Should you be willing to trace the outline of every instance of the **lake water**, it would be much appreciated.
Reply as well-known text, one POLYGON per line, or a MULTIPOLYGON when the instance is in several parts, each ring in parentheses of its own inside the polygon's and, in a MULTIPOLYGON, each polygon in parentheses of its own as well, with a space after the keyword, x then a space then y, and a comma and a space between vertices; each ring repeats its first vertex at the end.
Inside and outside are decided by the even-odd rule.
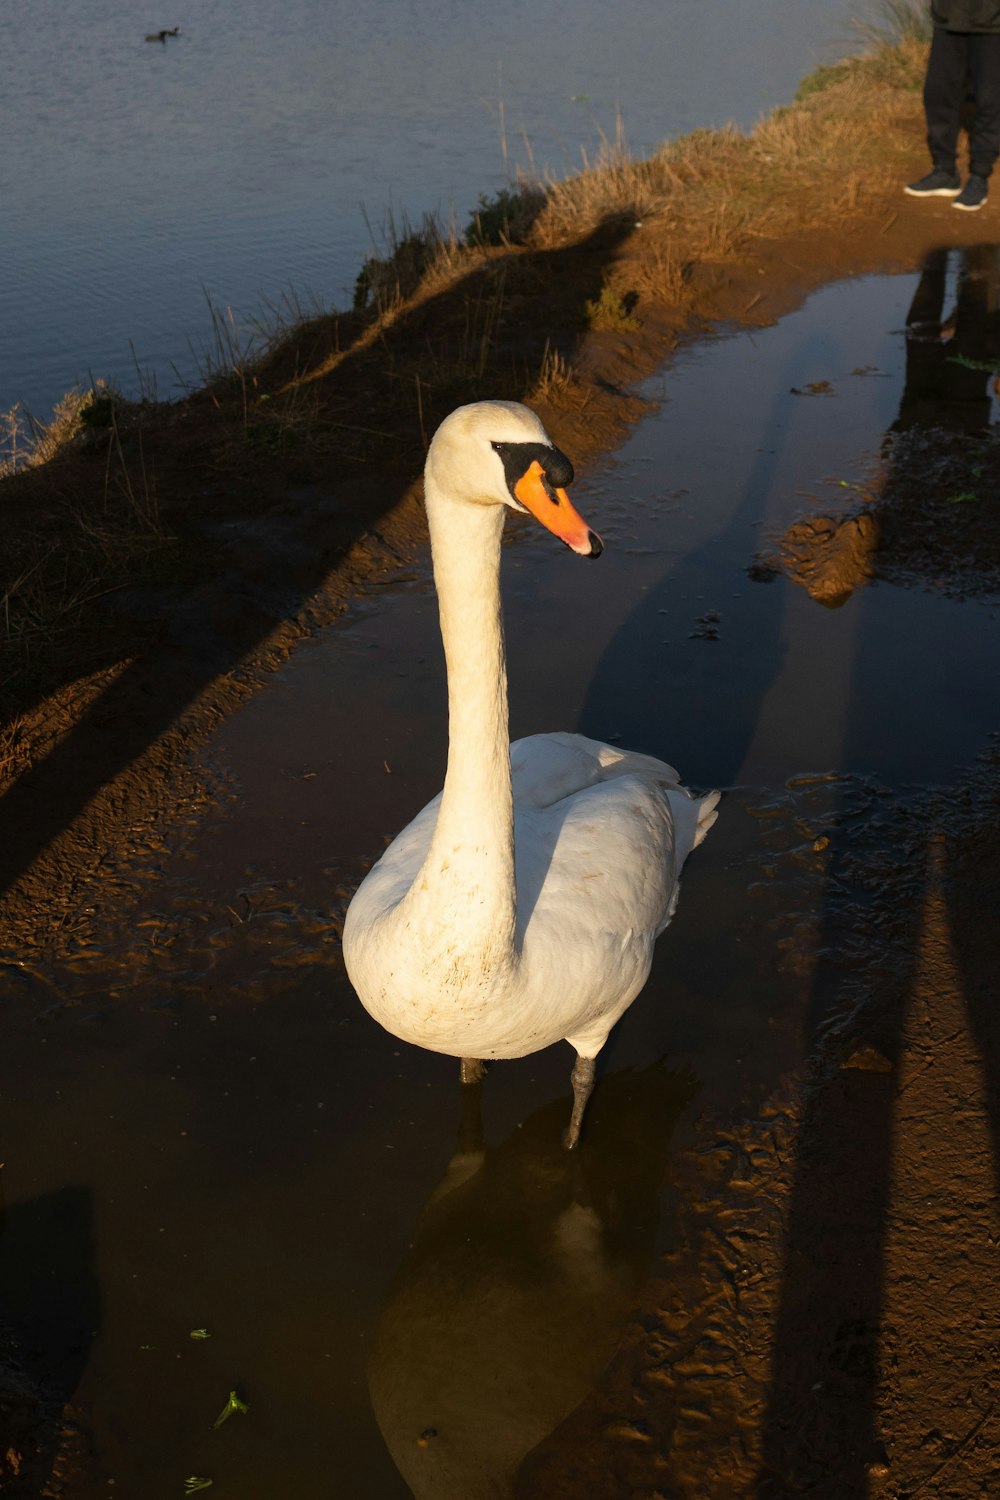
POLYGON ((857 47, 853 20, 880 14, 878 0, 628 0, 613 7, 584 0, 502 0, 490 5, 440 0, 389 0, 361 6, 342 0, 174 0, 165 8, 138 8, 129 0, 93 0, 74 8, 54 0, 7 5, 0 88, 7 110, 9 147, 0 163, 4 220, 0 233, 0 412, 20 399, 40 418, 74 382, 103 374, 134 392, 142 381, 169 399, 197 378, 211 328, 206 296, 245 325, 270 301, 345 306, 364 256, 389 213, 418 222, 430 210, 465 224, 481 193, 495 192, 518 165, 565 175, 613 133, 619 108, 629 144, 637 154, 697 126, 752 122, 773 105, 790 100, 804 73, 857 47), (164 43, 144 40, 163 25, 180 31, 164 43))

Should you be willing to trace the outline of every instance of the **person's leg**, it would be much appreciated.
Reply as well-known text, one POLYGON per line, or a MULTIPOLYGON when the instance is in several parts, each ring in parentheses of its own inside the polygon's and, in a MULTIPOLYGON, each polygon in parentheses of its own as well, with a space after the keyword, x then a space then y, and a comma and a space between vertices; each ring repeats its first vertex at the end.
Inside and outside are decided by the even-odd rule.
POLYGON ((1000 34, 969 35, 969 62, 975 98, 975 115, 970 134, 970 173, 988 179, 1000 149, 1000 34))
POLYGON ((936 25, 933 30, 930 53, 923 94, 928 146, 935 168, 953 174, 956 168, 956 150, 967 66, 968 34, 946 31, 936 25))

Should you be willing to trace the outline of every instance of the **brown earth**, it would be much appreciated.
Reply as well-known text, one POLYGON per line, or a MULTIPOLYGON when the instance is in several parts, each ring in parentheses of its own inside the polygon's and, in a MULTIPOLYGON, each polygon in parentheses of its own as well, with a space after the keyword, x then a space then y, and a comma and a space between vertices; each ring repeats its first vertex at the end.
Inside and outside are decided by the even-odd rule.
MULTIPOLYGON (((488 395, 529 399, 578 466, 613 447, 645 409, 631 388, 712 324, 767 325, 828 280, 876 270, 916 270, 937 248, 997 242, 997 207, 973 216, 903 197, 898 184, 925 169, 917 96, 897 91, 891 136, 872 144, 879 170, 840 165, 824 176, 774 173, 767 216, 714 244, 684 222, 683 200, 663 213, 615 212, 564 246, 493 248, 450 284, 419 290, 383 318, 361 311, 304 325, 259 365, 165 410, 113 402, 90 433, 3 486, 6 584, 13 592, 56 534, 67 539, 60 611, 72 629, 19 636, 2 689, 8 703, 0 826, 1 973, 66 978, 91 954, 112 952, 128 917, 136 870, 180 842, 218 794, 199 756, 219 723, 305 635, 424 555, 418 479, 428 433, 455 403, 488 395), (81 539, 118 569, 99 598, 69 556, 81 539), (622 316, 609 328, 586 308, 613 286, 622 316), (653 266, 669 269, 658 292, 649 291, 653 266)), ((890 1496, 1000 1495, 1000 1322, 995 1169, 1000 1147, 992 928, 1000 890, 995 833, 999 777, 991 760, 962 794, 873 806, 864 787, 850 787, 862 833, 837 877, 812 960, 822 988, 824 952, 836 952, 850 979, 808 1065, 750 1119, 703 1124, 701 1140, 673 1166, 683 1207, 674 1246, 660 1264, 598 1390, 530 1458, 517 1493, 542 1497, 890 1496)), ((994 436, 905 434, 855 513, 807 521, 760 565, 785 568, 832 601, 870 577, 977 592, 1000 589, 1000 462, 994 436)), ((32 1495, 31 1454, 39 1426, 68 1420, 0 1365, 0 1489, 32 1495)), ((815 881, 832 875, 817 857, 815 881)))

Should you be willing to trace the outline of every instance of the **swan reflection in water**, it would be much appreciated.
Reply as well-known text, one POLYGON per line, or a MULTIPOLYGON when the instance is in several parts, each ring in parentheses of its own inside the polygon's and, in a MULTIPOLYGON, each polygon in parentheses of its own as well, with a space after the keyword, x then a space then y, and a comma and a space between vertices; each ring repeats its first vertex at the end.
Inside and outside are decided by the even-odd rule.
POLYGON ((582 1402, 610 1358, 650 1265, 659 1226, 670 1136, 679 1114, 697 1091, 693 1077, 659 1065, 604 1077, 594 1097, 584 1150, 568 1155, 558 1141, 565 1105, 558 1100, 540 1110, 497 1147, 483 1147, 479 1083, 463 1085, 463 1116, 457 1152, 417 1222, 413 1241, 387 1293, 369 1368, 369 1387, 377 1421, 396 1465, 418 1500, 497 1500, 514 1495, 517 1473, 525 1456, 582 1402))

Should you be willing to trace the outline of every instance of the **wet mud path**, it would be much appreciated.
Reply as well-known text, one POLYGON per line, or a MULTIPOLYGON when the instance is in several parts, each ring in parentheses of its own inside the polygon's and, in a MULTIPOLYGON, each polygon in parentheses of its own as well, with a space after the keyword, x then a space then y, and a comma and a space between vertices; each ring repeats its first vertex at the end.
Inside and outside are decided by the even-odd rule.
POLYGON ((916 276, 833 284, 771 329, 722 335, 688 350, 642 392, 660 403, 619 452, 581 477, 573 497, 607 542, 600 565, 584 570, 543 536, 515 527, 504 556, 513 734, 567 727, 666 757, 693 786, 726 789, 720 821, 687 869, 679 912, 660 945, 649 985, 609 1041, 579 1157, 557 1147, 570 1086, 568 1048, 494 1067, 479 1094, 461 1099, 454 1062, 396 1044, 358 1009, 338 959, 341 913, 368 861, 440 784, 446 731, 433 595, 423 572, 395 580, 299 651, 222 729, 212 749, 219 807, 173 855, 168 842, 116 952, 54 973, 23 970, 0 1064, 0 1111, 7 1206, 0 1265, 22 1317, 17 1358, 41 1380, 53 1412, 52 1495, 172 1497, 199 1475, 221 1496, 604 1497, 988 1495, 997 1343, 995 1178, 1000 1042, 992 1016, 1000 605, 987 589, 965 599, 886 583, 859 588, 832 610, 754 559, 803 512, 847 513, 906 397, 906 320, 916 276), (234 1387, 251 1409, 211 1426, 234 1387))

